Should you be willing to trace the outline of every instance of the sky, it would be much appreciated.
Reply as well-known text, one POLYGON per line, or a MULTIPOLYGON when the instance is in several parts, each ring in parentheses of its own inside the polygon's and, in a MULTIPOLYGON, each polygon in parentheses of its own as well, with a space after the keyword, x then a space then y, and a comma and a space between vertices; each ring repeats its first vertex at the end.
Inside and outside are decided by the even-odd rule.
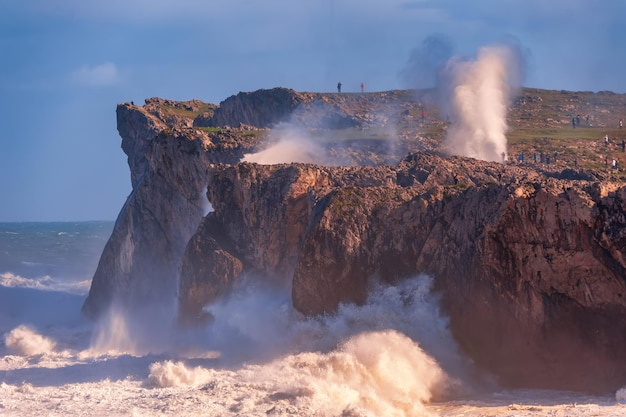
POLYGON ((369 92, 428 85, 430 81, 419 72, 419 64, 428 58, 423 52, 430 39, 442 39, 451 54, 472 57, 483 46, 513 41, 525 56, 524 86, 579 91, 612 91, 625 94, 626 41, 626 0, 178 0, 110 0, 96 3, 83 0, 0 0, 0 222, 114 220, 131 190, 129 172, 116 128, 115 109, 118 103, 156 97, 183 100, 195 98, 216 104, 237 92, 285 86, 300 91, 333 92, 340 80, 344 91, 359 91, 361 82, 369 92))

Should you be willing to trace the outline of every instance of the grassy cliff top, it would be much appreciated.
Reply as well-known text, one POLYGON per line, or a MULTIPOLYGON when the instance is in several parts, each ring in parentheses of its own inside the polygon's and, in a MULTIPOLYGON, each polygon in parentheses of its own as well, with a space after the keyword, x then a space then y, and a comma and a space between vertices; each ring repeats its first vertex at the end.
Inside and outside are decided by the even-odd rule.
MULTIPOLYGON (((144 109, 154 114, 158 113, 170 123, 183 123, 196 129, 218 130, 227 127, 215 122, 213 115, 221 110, 228 111, 228 126, 249 135, 251 130, 260 139, 271 131, 250 125, 245 118, 256 112, 264 112, 271 122, 272 108, 281 105, 278 101, 290 100, 292 108, 289 121, 309 131, 310 136, 323 142, 336 141, 381 141, 394 137, 399 138, 409 150, 439 151, 447 130, 451 123, 449 116, 436 105, 437 99, 434 90, 401 90, 360 93, 322 93, 302 92, 281 88, 240 94, 231 97, 219 104, 208 104, 196 99, 184 102, 155 98, 147 99, 144 109), (335 125, 320 129, 328 120, 332 120, 335 125)), ((626 126, 620 128, 620 119, 626 119, 626 94, 618 94, 607 91, 598 92, 550 90, 523 87, 515 96, 509 108, 507 119, 508 152, 511 163, 518 163, 521 153, 526 164, 538 163, 552 169, 591 169, 601 173, 603 177, 626 181, 621 169, 612 169, 613 159, 626 166, 626 153, 621 144, 626 140, 626 126)))

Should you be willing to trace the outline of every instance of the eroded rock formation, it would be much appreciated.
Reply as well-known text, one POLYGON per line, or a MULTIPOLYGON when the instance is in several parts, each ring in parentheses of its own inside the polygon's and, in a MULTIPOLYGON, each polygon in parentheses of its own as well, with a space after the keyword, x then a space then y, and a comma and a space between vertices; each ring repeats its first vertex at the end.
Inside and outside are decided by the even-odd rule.
MULTIPOLYGON (((305 164, 261 165, 238 162, 243 154, 252 151, 263 141, 249 127, 262 128, 310 110, 325 124, 335 110, 335 128, 381 123, 364 111, 375 101, 371 98, 327 96, 281 89, 256 93, 251 104, 243 93, 213 108, 200 102, 177 104, 155 99, 140 107, 127 104, 118 106, 118 127, 131 169, 133 191, 120 214, 112 236, 103 253, 84 311, 95 316, 116 300, 128 305, 178 298, 179 314, 189 321, 203 315, 203 308, 223 295, 247 273, 292 286, 294 308, 308 315, 335 312, 340 302, 364 303, 373 282, 393 283, 426 272, 432 275, 453 333, 460 346, 479 366, 492 372, 508 385, 589 390, 612 390, 626 384, 626 185, 598 178, 606 175, 543 165, 538 169, 528 166, 484 162, 460 157, 445 158, 419 149, 433 150, 432 139, 403 131, 404 150, 412 152, 398 164, 379 165, 377 159, 361 156, 368 166, 332 167, 305 164), (265 100, 276 113, 255 113, 265 100), (207 200, 215 210, 206 214, 207 200)), ((399 92, 379 97, 390 102, 390 118, 409 125, 420 104, 402 100, 399 92)))
POLYGON ((190 128, 193 118, 162 110, 168 108, 166 100, 150 99, 143 108, 127 103, 117 106, 118 129, 131 171, 132 191, 118 217, 111 237, 105 247, 93 279, 88 297, 82 311, 93 317, 98 316, 114 302, 129 308, 156 303, 166 306, 173 303, 178 284, 178 271, 184 248, 210 206, 206 198, 206 170, 210 163, 221 162, 236 163, 250 146, 249 142, 239 139, 235 142, 230 132, 209 132, 190 128))
POLYGON ((433 275, 456 339, 477 363, 513 385, 580 389, 616 387, 626 379, 626 356, 622 348, 626 342, 626 186, 609 183, 555 179, 531 169, 460 158, 443 158, 416 152, 398 166, 329 168, 307 165, 263 166, 247 164, 215 167, 209 170, 209 199, 216 210, 208 215, 186 250, 181 277, 180 302, 185 314, 195 315, 246 271, 264 274, 275 279, 292 280, 294 307, 305 314, 333 313, 342 302, 364 303, 373 281, 395 282, 427 272, 433 275), (220 269, 218 274, 198 274, 189 264, 238 266, 220 269))

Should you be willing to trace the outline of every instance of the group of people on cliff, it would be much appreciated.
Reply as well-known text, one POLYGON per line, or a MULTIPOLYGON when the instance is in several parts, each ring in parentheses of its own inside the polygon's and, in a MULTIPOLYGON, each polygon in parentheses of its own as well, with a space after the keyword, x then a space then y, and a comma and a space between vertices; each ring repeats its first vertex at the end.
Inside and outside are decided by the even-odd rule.
MULTIPOLYGON (((578 114, 572 118, 572 126, 574 129, 581 124, 581 116, 582 115, 578 114)), ((592 126, 591 125, 590 115, 586 115, 585 120, 587 128, 588 127, 592 126)))
MULTIPOLYGON (((340 82, 338 82, 337 87, 337 92, 340 93, 341 93, 342 83, 340 82)), ((363 93, 364 92, 365 84, 362 82, 360 85, 361 93, 363 93)))
MULTIPOLYGON (((581 122, 581 116, 582 115, 578 114, 576 116, 572 117, 571 121, 573 129, 575 129, 580 126, 581 122)), ((586 127, 591 127, 591 120, 589 115, 586 115, 585 119, 586 127)), ((621 117, 618 122, 618 128, 621 129, 623 128, 623 120, 621 117)))
MULTIPOLYGON (((532 162, 536 164, 537 163, 543 163, 547 164, 556 163, 558 155, 558 151, 554 151, 552 155, 540 151, 538 155, 537 152, 533 152, 532 158, 532 162)), ((523 151, 519 153, 517 158, 519 163, 522 164, 525 162, 525 156, 523 151)), ((503 163, 505 161, 505 154, 503 151, 502 156, 503 163)))

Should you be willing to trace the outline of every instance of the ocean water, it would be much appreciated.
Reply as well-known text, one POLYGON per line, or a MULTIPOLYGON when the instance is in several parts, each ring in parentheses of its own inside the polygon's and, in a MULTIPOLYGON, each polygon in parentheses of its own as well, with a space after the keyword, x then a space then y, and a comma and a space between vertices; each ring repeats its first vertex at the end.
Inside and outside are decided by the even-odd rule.
POLYGON ((307 319, 292 309, 288 289, 270 287, 254 277, 246 277, 230 297, 207 308, 215 319, 202 328, 177 328, 172 310, 149 305, 150 318, 158 317, 158 325, 139 314, 130 315, 116 308, 94 323, 86 320, 79 314, 101 251, 114 225, 110 222, 78 223, 0 223, 0 416, 402 416, 626 416, 626 390, 602 397, 569 392, 501 389, 489 376, 479 373, 458 349, 447 329, 448 321, 439 311, 437 298, 430 293, 431 277, 420 275, 397 286, 380 287, 364 306, 343 305, 337 315, 307 319))

